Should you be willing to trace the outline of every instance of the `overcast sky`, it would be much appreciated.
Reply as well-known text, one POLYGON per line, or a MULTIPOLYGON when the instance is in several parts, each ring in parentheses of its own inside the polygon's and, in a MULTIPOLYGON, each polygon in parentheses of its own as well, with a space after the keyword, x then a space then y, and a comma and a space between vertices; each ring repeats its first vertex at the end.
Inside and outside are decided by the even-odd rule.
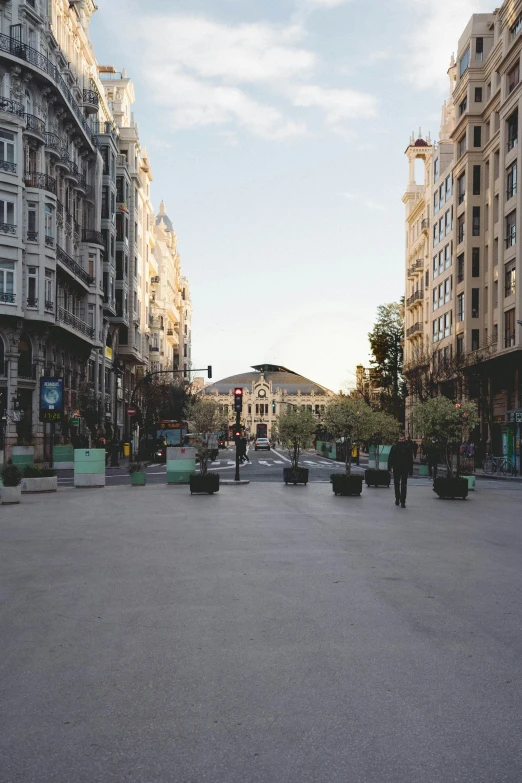
POLYGON ((194 367, 213 365, 215 379, 246 370, 254 363, 280 363, 336 391, 353 383, 356 363, 368 363, 368 336, 379 304, 398 300, 404 290, 404 209, 401 198, 408 177, 404 152, 413 129, 438 135, 441 105, 447 93, 447 66, 470 14, 494 10, 494 5, 477 0, 264 0, 100 0, 90 31, 98 62, 126 69, 136 86, 135 117, 152 162, 154 208, 163 197, 178 236, 183 269, 190 281, 194 306, 193 355, 194 367))

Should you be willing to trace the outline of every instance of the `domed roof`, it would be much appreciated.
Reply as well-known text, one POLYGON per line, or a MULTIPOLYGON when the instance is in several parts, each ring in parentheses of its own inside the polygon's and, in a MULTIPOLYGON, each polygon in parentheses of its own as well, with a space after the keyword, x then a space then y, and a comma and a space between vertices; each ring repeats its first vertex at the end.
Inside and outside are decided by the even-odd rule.
POLYGON ((333 395, 331 391, 320 385, 282 366, 267 364, 252 367, 252 371, 231 376, 215 382, 204 387, 204 394, 211 394, 216 393, 223 394, 231 393, 237 387, 252 389, 254 383, 261 381, 263 377, 268 382, 272 382, 272 388, 274 392, 278 389, 288 394, 296 394, 300 392, 307 395, 313 393, 320 395, 333 395))
POLYGON ((165 205, 162 199, 160 206, 158 214, 155 222, 157 226, 163 224, 164 229, 169 231, 173 231, 173 227, 172 222, 166 213, 165 205))

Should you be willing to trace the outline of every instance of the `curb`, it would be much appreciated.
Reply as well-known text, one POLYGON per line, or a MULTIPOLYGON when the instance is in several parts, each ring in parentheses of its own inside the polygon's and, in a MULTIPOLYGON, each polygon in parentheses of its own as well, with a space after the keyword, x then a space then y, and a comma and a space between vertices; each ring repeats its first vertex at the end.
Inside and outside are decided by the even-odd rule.
POLYGON ((245 485, 249 484, 251 482, 248 480, 241 480, 237 481, 233 480, 220 480, 220 485, 234 486, 245 485))

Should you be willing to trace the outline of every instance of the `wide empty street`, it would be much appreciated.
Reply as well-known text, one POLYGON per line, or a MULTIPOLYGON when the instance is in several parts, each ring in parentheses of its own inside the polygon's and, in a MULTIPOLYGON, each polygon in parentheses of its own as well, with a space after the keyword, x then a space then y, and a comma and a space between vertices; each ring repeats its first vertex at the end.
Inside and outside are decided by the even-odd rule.
POLYGON ((365 490, 361 498, 336 498, 326 482, 303 486, 266 483, 223 487, 216 496, 191 496, 186 486, 109 487, 101 490, 61 489, 57 495, 25 496, 21 505, 0 508, 1 641, 0 780, 4 783, 251 783, 519 783, 522 777, 520 676, 521 672, 522 612, 520 566, 522 559, 521 488, 481 486, 467 501, 440 501, 426 485, 412 482, 406 510, 394 507, 391 490, 365 490))

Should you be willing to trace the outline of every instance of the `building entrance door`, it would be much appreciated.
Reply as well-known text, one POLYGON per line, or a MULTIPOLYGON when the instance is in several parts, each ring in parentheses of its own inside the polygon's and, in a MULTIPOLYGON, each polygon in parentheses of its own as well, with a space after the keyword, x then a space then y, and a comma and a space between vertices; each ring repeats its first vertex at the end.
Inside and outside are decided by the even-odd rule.
POLYGON ((267 424, 262 423, 256 425, 256 436, 259 438, 266 438, 267 436, 267 424))

